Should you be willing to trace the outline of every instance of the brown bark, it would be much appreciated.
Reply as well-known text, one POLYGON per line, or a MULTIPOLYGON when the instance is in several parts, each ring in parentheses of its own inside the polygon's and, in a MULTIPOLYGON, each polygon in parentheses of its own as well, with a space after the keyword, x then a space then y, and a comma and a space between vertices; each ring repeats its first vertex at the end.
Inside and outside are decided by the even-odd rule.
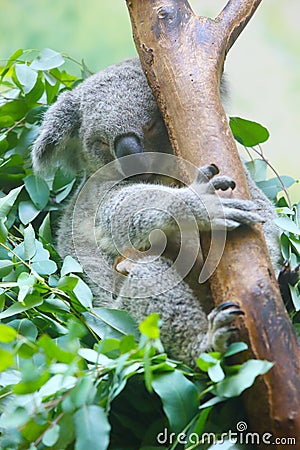
MULTIPOLYGON (((126 0, 130 14, 136 46, 145 72, 156 97, 166 123, 175 154, 199 166, 210 163, 217 163, 221 173, 231 176, 237 183, 233 196, 246 199, 250 196, 242 165, 220 100, 219 87, 226 55, 262 0, 230 0, 216 19, 195 16, 187 0, 126 0)), ((210 281, 211 290, 216 304, 230 300, 238 303, 246 314, 241 328, 241 338, 249 342, 252 356, 258 359, 265 359, 276 362, 274 367, 253 386, 245 402, 252 430, 259 433, 272 433, 274 437, 300 437, 300 385, 299 376, 300 360, 295 333, 282 302, 268 254, 261 227, 242 228, 229 233, 224 254, 220 263, 210 281)), ((279 444, 273 448, 284 448, 279 444)))

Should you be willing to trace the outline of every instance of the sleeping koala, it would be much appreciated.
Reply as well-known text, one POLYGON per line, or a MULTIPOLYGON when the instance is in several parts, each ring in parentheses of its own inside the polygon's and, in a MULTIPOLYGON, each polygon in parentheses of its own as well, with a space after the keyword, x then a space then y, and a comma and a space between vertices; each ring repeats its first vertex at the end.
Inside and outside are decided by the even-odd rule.
POLYGON ((63 257, 70 254, 76 257, 79 247, 79 258, 88 275, 92 274, 89 284, 94 294, 94 305, 127 310, 139 321, 152 312, 158 312, 162 320, 161 333, 162 341, 169 355, 192 365, 200 352, 211 349, 223 351, 231 334, 233 320, 241 312, 238 306, 229 301, 208 313, 207 304, 211 299, 207 282, 198 287, 199 299, 188 281, 188 270, 182 275, 174 262, 180 253, 180 238, 187 235, 185 255, 199 253, 199 234, 210 229, 225 233, 237 227, 262 222, 274 268, 278 270, 280 258, 277 229, 273 223, 275 212, 273 206, 246 173, 253 201, 217 197, 215 189, 232 190, 236 184, 227 176, 218 176, 218 166, 213 164, 196 170, 194 182, 189 186, 175 186, 172 180, 177 178, 176 163, 168 165, 168 160, 174 158, 165 126, 138 59, 131 59, 110 67, 88 78, 73 90, 62 93, 46 113, 32 153, 33 164, 35 171, 47 171, 51 168, 61 167, 81 173, 89 188, 77 191, 63 213, 57 235, 57 248, 63 257), (166 159, 169 176, 156 175, 166 159), (155 166, 150 166, 148 155, 154 155, 155 166), (159 250, 165 238, 167 243, 163 251, 159 250), (100 169, 102 176, 92 176, 100 169))

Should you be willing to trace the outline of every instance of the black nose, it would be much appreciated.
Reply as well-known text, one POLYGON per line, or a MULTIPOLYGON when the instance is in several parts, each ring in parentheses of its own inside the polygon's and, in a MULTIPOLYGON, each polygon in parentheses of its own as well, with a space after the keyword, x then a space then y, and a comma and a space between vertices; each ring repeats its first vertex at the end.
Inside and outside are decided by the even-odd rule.
POLYGON ((118 138, 115 143, 115 154, 119 161, 123 172, 126 177, 128 177, 147 172, 147 166, 144 153, 144 149, 139 138, 134 135, 126 135, 118 138))

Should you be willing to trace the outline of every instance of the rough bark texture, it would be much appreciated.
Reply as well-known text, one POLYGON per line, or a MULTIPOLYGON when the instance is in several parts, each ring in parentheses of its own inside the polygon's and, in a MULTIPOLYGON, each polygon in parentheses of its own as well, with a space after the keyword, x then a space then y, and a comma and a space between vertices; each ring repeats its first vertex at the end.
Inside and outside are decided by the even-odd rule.
MULTIPOLYGON (((168 129, 174 153, 198 166, 210 163, 217 163, 221 173, 231 176, 238 183, 233 195, 242 198, 249 198, 249 192, 239 156, 219 97, 219 86, 226 54, 257 8, 261 0, 230 0, 216 19, 195 16, 187 0, 126 0, 130 14, 136 46, 145 72, 156 96, 168 129)), ((275 361, 274 367, 254 385, 245 399, 246 406, 252 430, 259 433, 272 433, 273 438, 292 437, 300 438, 300 387, 299 376, 300 360, 296 337, 281 298, 268 255, 261 227, 257 226, 250 229, 240 229, 229 234, 224 254, 216 271, 209 281, 215 304, 230 300, 240 304, 245 314, 241 327, 241 338, 249 342, 253 358, 275 361)), ((282 448, 287 446, 277 444, 273 448, 282 448)))

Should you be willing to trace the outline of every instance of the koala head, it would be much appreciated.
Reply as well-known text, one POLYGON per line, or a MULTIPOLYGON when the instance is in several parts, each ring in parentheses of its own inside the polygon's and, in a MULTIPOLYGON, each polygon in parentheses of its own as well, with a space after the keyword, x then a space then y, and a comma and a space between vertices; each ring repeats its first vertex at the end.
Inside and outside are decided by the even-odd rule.
POLYGON ((60 167, 77 172, 83 170, 90 174, 94 172, 100 167, 114 159, 133 154, 140 155, 146 151, 172 153, 167 132, 152 92, 149 87, 138 59, 130 59, 110 67, 90 77, 79 85, 72 91, 66 91, 59 96, 55 104, 50 107, 44 116, 39 135, 33 147, 32 158, 35 170, 48 170, 56 167, 60 167))

